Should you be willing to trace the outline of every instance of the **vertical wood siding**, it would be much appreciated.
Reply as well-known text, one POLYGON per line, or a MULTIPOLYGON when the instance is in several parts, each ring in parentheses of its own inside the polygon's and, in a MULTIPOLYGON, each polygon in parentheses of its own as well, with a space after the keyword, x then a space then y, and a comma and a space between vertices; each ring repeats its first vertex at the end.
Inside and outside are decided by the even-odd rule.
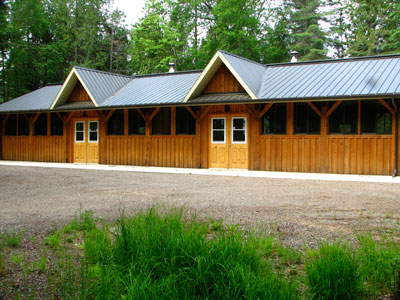
POLYGON ((204 89, 203 94, 211 93, 226 92, 242 92, 245 90, 223 63, 216 72, 213 77, 204 89))
POLYGON ((66 162, 65 149, 66 151, 65 142, 63 136, 35 136, 31 137, 25 136, 3 136, 2 157, 5 160, 36 161, 41 162, 66 162))

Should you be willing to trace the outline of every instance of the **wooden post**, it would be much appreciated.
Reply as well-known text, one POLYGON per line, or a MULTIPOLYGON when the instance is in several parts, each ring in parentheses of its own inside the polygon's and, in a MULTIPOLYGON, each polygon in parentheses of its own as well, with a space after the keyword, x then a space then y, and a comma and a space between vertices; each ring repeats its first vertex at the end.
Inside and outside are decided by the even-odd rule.
POLYGON ((202 134, 201 127, 201 121, 200 117, 201 111, 196 111, 196 127, 195 146, 196 151, 195 164, 196 168, 201 168, 201 132, 202 134))
POLYGON ((171 107, 171 121, 170 119, 171 125, 170 123, 171 131, 171 136, 175 136, 176 134, 176 107, 171 107))
POLYGON ((321 109, 321 133, 320 131, 321 136, 320 167, 320 172, 325 173, 327 169, 329 157, 328 158, 327 143, 328 142, 327 137, 329 129, 328 124, 328 106, 323 106, 321 109))
POLYGON ((124 109, 124 136, 128 136, 129 126, 129 113, 128 109, 124 109))
POLYGON ((254 109, 254 115, 250 115, 250 118, 251 122, 249 122, 249 137, 250 135, 249 146, 250 150, 249 169, 255 170, 259 170, 260 169, 259 162, 259 156, 260 154, 259 150, 260 122, 260 118, 257 117, 260 116, 260 111, 255 108, 254 109))
POLYGON ((294 134, 294 103, 290 102, 292 103, 287 103, 287 135, 289 136, 294 134))

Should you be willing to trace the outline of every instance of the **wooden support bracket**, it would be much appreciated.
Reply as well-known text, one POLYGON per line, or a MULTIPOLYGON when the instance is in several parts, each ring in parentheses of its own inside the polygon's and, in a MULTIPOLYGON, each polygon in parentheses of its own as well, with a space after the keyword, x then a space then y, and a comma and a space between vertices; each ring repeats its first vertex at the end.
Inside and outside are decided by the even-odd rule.
POLYGON ((68 123, 74 115, 75 113, 76 112, 71 112, 67 118, 66 119, 66 123, 68 123))
POLYGON ((245 105, 246 107, 250 112, 253 116, 257 118, 258 117, 258 113, 251 104, 247 104, 245 105))
POLYGON ((319 116, 320 118, 321 116, 321 111, 311 102, 307 102, 307 103, 319 116))
POLYGON ((149 121, 151 121, 156 115, 159 111, 160 109, 160 107, 155 108, 154 110, 149 117, 149 121))
POLYGON ((336 110, 339 105, 343 103, 343 100, 339 100, 341 101, 338 101, 328 110, 327 115, 328 117, 336 110))
POLYGON ((266 112, 271 108, 274 103, 268 103, 258 114, 257 119, 261 119, 266 112))
POLYGON ((40 113, 37 113, 32 119, 31 121, 33 125, 35 123, 40 115, 40 113))
POLYGON ((136 110, 145 121, 146 119, 146 117, 140 108, 136 108, 136 110))
POLYGON ((198 117, 189 106, 185 106, 185 107, 189 112, 195 119, 196 120, 197 120, 197 116, 198 117))
POLYGON ((211 106, 206 107, 203 111, 202 111, 200 115, 199 120, 202 120, 210 110, 211 108, 211 106))
POLYGON ((394 109, 386 102, 382 99, 378 99, 378 100, 388 111, 392 113, 393 116, 395 113, 394 109))
POLYGON ((115 111, 116 110, 113 110, 109 111, 105 118, 105 121, 108 121, 111 117, 115 111))

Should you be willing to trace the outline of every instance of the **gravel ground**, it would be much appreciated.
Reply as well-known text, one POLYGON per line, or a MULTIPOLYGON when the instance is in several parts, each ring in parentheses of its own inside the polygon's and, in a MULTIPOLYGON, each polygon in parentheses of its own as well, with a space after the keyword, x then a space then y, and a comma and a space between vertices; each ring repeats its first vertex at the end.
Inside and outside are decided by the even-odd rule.
POLYGON ((34 232, 47 231, 70 220, 80 208, 93 210, 96 214, 108 219, 114 219, 120 215, 121 209, 126 214, 133 214, 138 211, 155 205, 181 207, 185 207, 189 213, 195 213, 199 219, 213 218, 218 220, 222 218, 229 223, 239 224, 244 227, 253 226, 265 231, 278 232, 282 241, 291 246, 314 245, 320 238, 351 237, 355 229, 376 229, 387 231, 400 228, 400 186, 395 184, 299 180, 168 174, 138 173, 105 171, 5 166, 0 166, 0 232, 14 228, 22 228, 34 232))

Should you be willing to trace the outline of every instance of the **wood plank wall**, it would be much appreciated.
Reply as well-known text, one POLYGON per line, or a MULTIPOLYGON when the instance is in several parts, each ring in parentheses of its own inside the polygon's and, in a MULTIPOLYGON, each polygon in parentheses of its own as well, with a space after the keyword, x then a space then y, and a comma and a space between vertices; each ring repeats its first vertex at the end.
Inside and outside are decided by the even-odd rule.
POLYGON ((245 90, 232 74, 226 66, 222 64, 204 89, 202 93, 205 94, 213 93, 230 92, 244 92, 245 90))
POLYGON ((75 86, 69 97, 66 102, 89 101, 91 99, 81 83, 78 81, 75 86))
MULTIPOLYGON (((205 113, 203 118, 196 121, 197 126, 196 135, 185 135, 151 136, 151 121, 147 124, 146 135, 138 136, 125 134, 121 136, 106 136, 106 122, 100 119, 100 163, 129 165, 202 168, 208 168, 208 152, 210 129, 208 114, 220 114, 229 111, 228 114, 243 113, 249 114, 249 168, 256 170, 274 171, 317 172, 356 174, 391 175, 394 167, 394 133, 390 135, 328 135, 323 127, 321 135, 293 135, 292 105, 288 105, 288 135, 260 135, 260 121, 254 113, 255 106, 238 105, 217 105, 209 107, 202 107, 198 114, 205 113)), ((4 127, 2 134, 2 159, 7 160, 62 162, 73 162, 73 117, 100 117, 96 111, 91 112, 75 112, 64 127, 64 136, 4 136, 4 127)), ((322 125, 327 124, 326 120, 322 125)))

